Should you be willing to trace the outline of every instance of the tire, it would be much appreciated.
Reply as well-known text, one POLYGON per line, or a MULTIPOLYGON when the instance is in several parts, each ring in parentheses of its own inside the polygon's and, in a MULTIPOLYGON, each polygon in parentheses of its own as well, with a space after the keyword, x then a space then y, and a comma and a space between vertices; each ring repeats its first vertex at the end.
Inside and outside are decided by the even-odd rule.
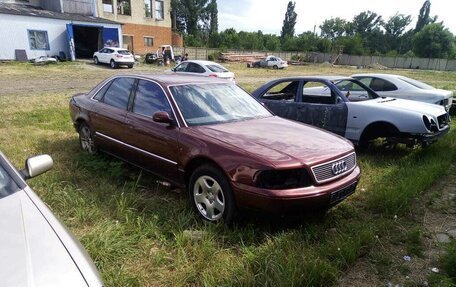
POLYGON ((129 69, 133 68, 134 65, 133 64, 129 64, 128 67, 129 69))
POLYGON ((236 213, 236 209, 231 187, 225 175, 217 167, 208 164, 198 167, 192 174, 188 186, 189 197, 192 205, 197 214, 205 220, 212 222, 217 222, 223 220, 226 225, 229 225, 233 220, 236 213))
POLYGON ((273 69, 277 70, 279 68, 277 67, 279 66, 275 65, 274 64, 273 69))
POLYGON ((97 65, 99 65, 99 61, 97 57, 94 57, 93 61, 94 59, 94 64, 97 65))
POLYGON ((112 69, 116 69, 118 67, 117 63, 113 60, 110 61, 110 66, 112 69))
POLYGON ((97 152, 97 148, 96 148, 93 136, 93 133, 89 127, 86 123, 81 123, 78 130, 79 136, 79 143, 82 150, 85 151, 90 154, 94 154, 97 152))

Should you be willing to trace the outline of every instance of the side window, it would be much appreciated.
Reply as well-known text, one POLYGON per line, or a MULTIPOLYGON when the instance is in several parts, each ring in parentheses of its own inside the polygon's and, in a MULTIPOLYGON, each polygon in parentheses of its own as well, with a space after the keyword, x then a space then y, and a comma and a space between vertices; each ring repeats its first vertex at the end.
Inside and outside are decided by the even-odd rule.
POLYGON ((204 67, 203 69, 200 65, 193 63, 188 63, 188 65, 186 69, 186 72, 197 73, 203 73, 205 72, 204 67))
POLYGON ((271 87, 266 93, 261 96, 262 99, 269 100, 277 100, 294 101, 296 97, 298 91, 299 85, 299 81, 284 81, 286 82, 281 82, 271 87))
POLYGON ((103 97, 107 90, 110 86, 112 82, 111 80, 110 82, 104 85, 96 94, 93 98, 94 99, 99 101, 102 100, 103 97))
POLYGON ((174 71, 177 72, 185 72, 186 69, 188 64, 189 63, 185 62, 181 64, 176 67, 174 71))
POLYGON ((388 81, 382 79, 374 78, 373 78, 370 84, 370 88, 374 90, 375 91, 392 91, 397 90, 397 87, 395 85, 388 81))
POLYGON ((162 89, 156 84, 150 81, 140 80, 138 86, 136 90, 136 94, 133 106, 133 112, 142 115, 149 117, 152 117, 155 112, 162 111, 167 111, 172 117, 172 111, 170 106, 162 89))
POLYGON ((365 85, 369 87, 370 87, 370 86, 372 79, 373 78, 368 77, 364 78, 356 78, 365 85))
POLYGON ((110 105, 122 109, 126 110, 128 103, 130 94, 135 81, 135 79, 133 78, 121 77, 123 78, 118 78, 113 81, 107 90, 103 98, 103 102, 108 105, 110 105))
POLYGON ((320 104, 335 104, 337 99, 336 98, 336 94, 325 84, 321 82, 313 81, 309 81, 304 84, 303 88, 303 92, 302 101, 307 103, 320 104))

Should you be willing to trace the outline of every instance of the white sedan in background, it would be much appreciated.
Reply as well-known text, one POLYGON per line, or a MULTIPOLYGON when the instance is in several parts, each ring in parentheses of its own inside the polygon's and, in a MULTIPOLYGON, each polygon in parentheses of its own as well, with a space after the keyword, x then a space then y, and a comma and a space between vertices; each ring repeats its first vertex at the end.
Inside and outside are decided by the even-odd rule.
MULTIPOLYGON (((452 104, 453 92, 451 91, 441 89, 437 89, 427 84, 401 75, 385 74, 371 74, 357 74, 350 76, 359 80, 364 84, 376 92, 380 96, 404 99, 424 102, 444 106, 448 112, 452 104)), ((355 92, 351 92, 350 98, 353 99, 364 95, 359 94, 355 92)))
POLYGON ((188 60, 181 63, 172 69, 171 68, 171 72, 182 75, 202 76, 207 77, 212 77, 229 80, 235 82, 235 76, 233 72, 231 72, 221 65, 215 62, 210 61, 198 60, 188 60))
POLYGON ((32 190, 26 183, 25 180, 39 175, 52 168, 53 162, 49 155, 40 155, 27 159, 25 169, 19 172, 0 151, 0 287, 59 287, 63 286, 74 287, 102 287, 103 284, 95 267, 84 248, 54 215, 46 205, 32 190))
POLYGON ((95 65, 101 64, 108 64, 114 69, 121 65, 125 65, 129 68, 133 68, 134 62, 135 62, 134 57, 128 50, 121 48, 110 47, 106 47, 94 53, 93 60, 95 65))

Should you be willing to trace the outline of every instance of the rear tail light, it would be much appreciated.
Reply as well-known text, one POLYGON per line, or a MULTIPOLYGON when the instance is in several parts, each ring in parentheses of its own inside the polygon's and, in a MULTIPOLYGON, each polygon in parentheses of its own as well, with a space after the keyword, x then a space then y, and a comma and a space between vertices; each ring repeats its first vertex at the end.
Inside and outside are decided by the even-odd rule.
POLYGON ((211 74, 207 76, 209 77, 213 77, 217 78, 219 76, 215 74, 211 74))

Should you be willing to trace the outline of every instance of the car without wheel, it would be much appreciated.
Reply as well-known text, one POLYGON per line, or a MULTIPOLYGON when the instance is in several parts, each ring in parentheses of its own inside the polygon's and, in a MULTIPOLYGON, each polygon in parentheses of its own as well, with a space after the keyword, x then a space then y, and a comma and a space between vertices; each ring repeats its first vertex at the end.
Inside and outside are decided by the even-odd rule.
MULTIPOLYGON (((451 91, 441 89, 437 89, 429 85, 411 78, 399 75, 387 74, 356 74, 351 76, 352 77, 360 81, 373 90, 380 96, 390 97, 402 99, 411 100, 434 104, 441 105, 448 111, 450 110, 453 98, 453 92, 451 91)), ((355 91, 350 95, 354 98, 360 95, 355 91)))
POLYGON ((124 65, 129 68, 133 68, 135 60, 133 55, 128 50, 120 48, 110 47, 106 47, 94 53, 93 60, 95 65, 102 64, 109 64, 111 68, 115 69, 122 65, 124 65))
POLYGON ((276 115, 316 126, 327 130, 351 140, 355 145, 367 146, 369 142, 378 138, 386 138, 388 144, 403 143, 411 147, 419 144, 427 146, 449 131, 449 115, 442 106, 405 100, 378 96, 375 92, 356 79, 338 76, 309 76, 301 77, 285 78, 274 80, 262 86, 253 92, 253 96, 260 100, 276 115), (356 93, 356 97, 351 96, 356 93))
POLYGON ((27 184, 25 180, 35 177, 49 170, 53 164, 52 158, 47 155, 40 155, 27 159, 25 169, 21 171, 17 170, 0 151, 0 275, 2 287, 32 286, 41 287, 57 287, 64 286, 79 287, 104 286, 90 257, 81 245, 56 217, 27 184))
POLYGON ((206 77, 213 77, 232 81, 235 82, 235 76, 233 72, 231 72, 221 65, 215 62, 210 61, 196 60, 187 60, 174 67, 171 72, 181 75, 201 76, 206 77))
POLYGON ((360 175, 353 146, 348 140, 313 127, 274 116, 256 100, 232 82, 219 79, 173 75, 120 75, 106 79, 88 93, 74 96, 70 102, 70 115, 79 137, 81 148, 91 153, 100 150, 132 163, 161 177, 172 184, 187 189, 192 206, 201 217, 209 221, 224 220, 228 225, 239 211, 245 208, 273 212, 304 211, 327 208, 336 204, 354 192, 360 175))

